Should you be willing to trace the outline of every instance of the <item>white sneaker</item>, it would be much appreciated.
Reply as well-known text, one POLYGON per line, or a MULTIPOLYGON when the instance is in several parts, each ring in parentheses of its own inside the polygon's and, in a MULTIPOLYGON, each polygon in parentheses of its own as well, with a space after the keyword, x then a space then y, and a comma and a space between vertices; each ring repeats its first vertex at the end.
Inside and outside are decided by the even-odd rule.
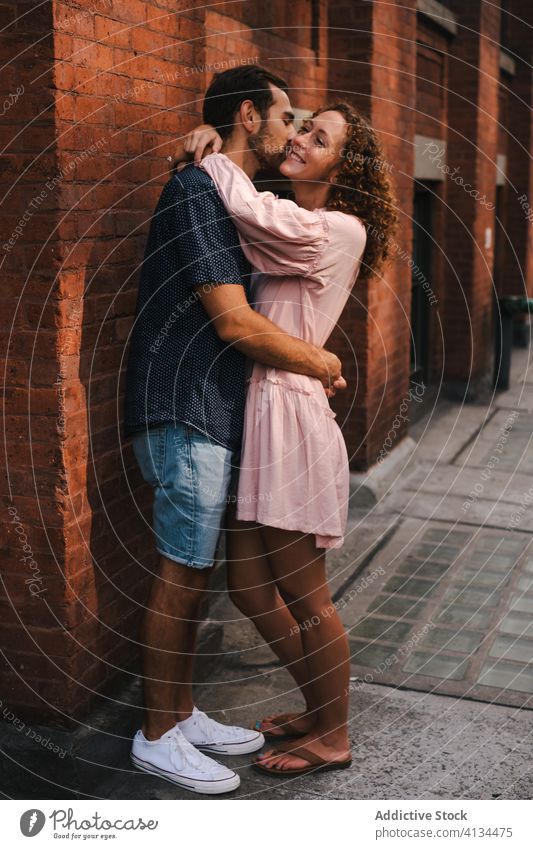
POLYGON ((219 794, 232 791, 240 785, 240 777, 233 771, 198 751, 184 736, 176 726, 162 736, 157 741, 148 741, 141 730, 137 731, 134 737, 130 757, 134 766, 140 770, 160 777, 185 789, 204 794, 219 794))
POLYGON ((265 741, 263 734, 257 731, 240 727, 221 724, 194 707, 192 715, 185 720, 177 723, 176 726, 193 746, 210 752, 222 754, 245 754, 257 751, 264 745, 265 741))

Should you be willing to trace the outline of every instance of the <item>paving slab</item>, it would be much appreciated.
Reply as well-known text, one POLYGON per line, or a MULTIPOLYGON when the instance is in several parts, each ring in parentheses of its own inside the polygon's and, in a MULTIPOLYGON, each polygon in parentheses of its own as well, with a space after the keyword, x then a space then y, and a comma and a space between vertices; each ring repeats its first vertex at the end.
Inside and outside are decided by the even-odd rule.
POLYGON ((516 533, 511 537, 493 529, 422 522, 410 517, 403 522, 387 545, 380 550, 370 565, 376 572, 380 565, 383 572, 358 595, 356 608, 342 614, 350 637, 355 673, 363 680, 519 706, 533 708, 533 627, 530 609, 533 599, 530 535, 516 533))
POLYGON ((491 460, 498 471, 504 470, 508 472, 520 471, 523 475, 531 474, 533 470, 533 413, 522 410, 516 410, 498 409, 483 425, 473 440, 465 448, 455 460, 455 464, 461 466, 465 465, 491 468, 491 460))
POLYGON ((459 404, 445 400, 439 402, 433 411, 409 428, 409 435, 418 442, 414 455, 414 459, 419 462, 426 461, 433 463, 450 463, 477 434, 485 421, 489 421, 496 411, 496 406, 492 404, 481 409, 478 405, 468 404, 459 404))
POLYGON ((518 470, 511 472, 452 465, 435 466, 428 463, 423 463, 414 468, 401 487, 390 494, 382 505, 382 509, 396 512, 403 516, 411 516, 426 520, 437 519, 452 523, 461 522, 476 526, 488 526, 528 532, 533 528, 533 477, 518 470))

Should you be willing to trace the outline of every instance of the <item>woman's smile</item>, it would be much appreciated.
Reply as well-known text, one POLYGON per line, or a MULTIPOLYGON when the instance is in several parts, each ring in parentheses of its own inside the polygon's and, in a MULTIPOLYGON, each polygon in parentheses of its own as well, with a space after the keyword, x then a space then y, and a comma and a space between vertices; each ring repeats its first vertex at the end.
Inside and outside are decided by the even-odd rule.
POLYGON ((298 162, 302 164, 305 164, 305 159, 298 153, 293 149, 291 149, 287 158, 287 159, 298 162))

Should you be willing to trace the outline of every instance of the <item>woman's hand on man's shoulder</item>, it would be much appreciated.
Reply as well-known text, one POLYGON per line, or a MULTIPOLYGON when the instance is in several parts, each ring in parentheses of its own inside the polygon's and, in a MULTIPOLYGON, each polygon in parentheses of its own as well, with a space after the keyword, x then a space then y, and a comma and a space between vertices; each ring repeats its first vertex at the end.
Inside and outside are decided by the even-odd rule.
POLYGON ((214 152, 220 152, 223 144, 222 138, 213 126, 206 124, 201 124, 186 134, 180 143, 177 151, 173 159, 169 158, 171 161, 171 172, 180 171, 187 165, 192 162, 199 164, 202 158, 214 152))

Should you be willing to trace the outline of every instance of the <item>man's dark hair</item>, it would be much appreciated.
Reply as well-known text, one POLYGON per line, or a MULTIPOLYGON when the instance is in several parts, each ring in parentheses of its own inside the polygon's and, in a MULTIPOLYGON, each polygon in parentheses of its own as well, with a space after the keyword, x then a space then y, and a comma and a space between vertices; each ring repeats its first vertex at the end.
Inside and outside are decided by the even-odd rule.
POLYGON ((268 112, 274 101, 269 84, 287 92, 289 87, 285 81, 260 66, 255 65, 238 67, 216 74, 206 92, 203 107, 203 119, 205 123, 213 125, 224 140, 232 134, 235 116, 243 100, 251 100, 262 119, 266 120, 268 112))

